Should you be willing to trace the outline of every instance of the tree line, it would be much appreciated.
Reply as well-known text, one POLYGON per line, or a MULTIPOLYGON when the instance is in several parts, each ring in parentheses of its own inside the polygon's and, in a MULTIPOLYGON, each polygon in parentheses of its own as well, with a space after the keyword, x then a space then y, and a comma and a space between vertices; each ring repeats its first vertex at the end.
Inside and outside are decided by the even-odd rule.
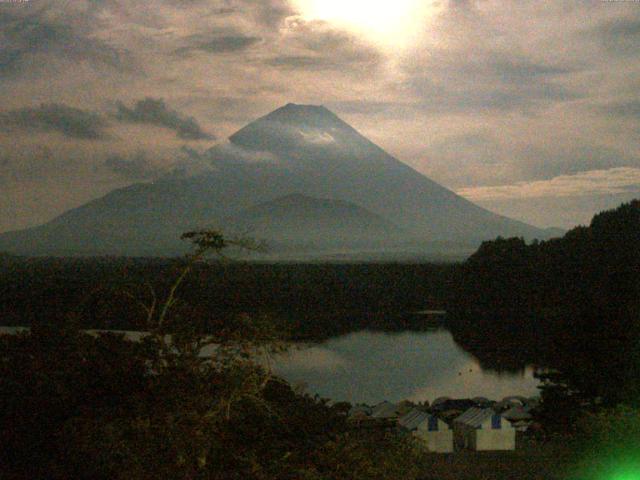
POLYGON ((582 402, 601 402, 609 406, 623 402, 640 406, 640 201, 634 201, 595 215, 590 225, 576 227, 561 238, 527 244, 522 238, 498 239, 484 243, 469 259, 456 268, 449 305, 451 328, 457 340, 493 366, 517 367, 526 364, 536 364, 548 368, 556 384, 579 396, 582 402))

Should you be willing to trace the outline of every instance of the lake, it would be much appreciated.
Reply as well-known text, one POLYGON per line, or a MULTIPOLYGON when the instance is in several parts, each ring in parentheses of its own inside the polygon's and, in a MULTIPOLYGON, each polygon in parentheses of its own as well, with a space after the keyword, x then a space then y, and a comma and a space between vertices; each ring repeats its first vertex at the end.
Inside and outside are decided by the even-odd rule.
POLYGON ((455 343, 451 334, 445 328, 434 331, 391 333, 362 331, 333 338, 316 345, 296 349, 276 358, 274 370, 294 385, 304 385, 307 392, 337 401, 374 404, 384 400, 394 401, 407 400, 432 402, 436 397, 469 398, 480 396, 498 400, 510 395, 536 396, 540 391, 536 388, 539 383, 533 376, 533 368, 526 368, 518 373, 499 373, 481 369, 478 361, 455 343))
MULTIPOLYGON (((304 386, 307 393, 316 394, 334 401, 375 404, 384 400, 397 401, 406 399, 414 401, 433 401, 436 397, 469 398, 480 396, 498 400, 509 395, 535 396, 539 393, 536 387, 539 383, 533 376, 533 368, 526 368, 518 373, 499 373, 482 369, 478 361, 455 343, 451 334, 443 328, 421 332, 388 333, 361 331, 332 338, 318 344, 294 346, 289 352, 274 357, 274 371, 295 386, 304 386)), ((13 327, 0 327, 0 333, 13 333, 19 328, 13 327)), ((140 332, 125 332, 130 339, 139 338, 140 332)))

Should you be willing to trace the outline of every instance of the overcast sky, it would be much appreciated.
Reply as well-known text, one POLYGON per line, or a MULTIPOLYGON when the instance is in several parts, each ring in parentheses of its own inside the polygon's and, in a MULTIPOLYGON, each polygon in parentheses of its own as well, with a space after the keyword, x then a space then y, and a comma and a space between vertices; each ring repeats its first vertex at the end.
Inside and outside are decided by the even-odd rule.
POLYGON ((158 177, 180 159, 203 151, 255 118, 289 102, 323 104, 391 154, 441 184, 490 209, 536 225, 569 227, 587 222, 595 212, 640 195, 640 1, 411 0, 0 0, 0 231, 36 225, 115 188, 158 177))

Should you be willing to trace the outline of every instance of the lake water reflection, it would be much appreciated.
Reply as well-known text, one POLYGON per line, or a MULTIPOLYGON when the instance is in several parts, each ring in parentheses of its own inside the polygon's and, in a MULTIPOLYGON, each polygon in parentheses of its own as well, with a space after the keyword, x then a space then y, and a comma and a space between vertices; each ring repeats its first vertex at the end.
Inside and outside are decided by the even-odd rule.
POLYGON ((448 331, 441 329, 435 331, 419 332, 385 333, 362 331, 330 339, 320 344, 297 348, 276 358, 274 370, 294 385, 306 385, 306 392, 337 401, 361 402, 372 404, 383 400, 398 401, 405 399, 416 401, 430 400, 443 396, 458 398, 482 396, 492 399, 499 399, 509 395, 533 396, 539 393, 536 387, 539 383, 533 376, 533 370, 528 368, 518 374, 483 371, 478 361, 457 345, 448 331))

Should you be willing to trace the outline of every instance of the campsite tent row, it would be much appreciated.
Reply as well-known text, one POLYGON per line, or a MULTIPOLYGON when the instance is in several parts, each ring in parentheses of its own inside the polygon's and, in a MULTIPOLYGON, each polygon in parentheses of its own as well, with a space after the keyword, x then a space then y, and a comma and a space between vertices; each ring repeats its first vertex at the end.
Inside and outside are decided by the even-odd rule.
POLYGON ((515 450, 516 431, 510 422, 489 408, 482 408, 472 407, 448 424, 431 414, 415 410, 399 418, 398 423, 400 427, 410 432, 417 437, 425 441, 428 450, 435 452, 448 452, 464 450, 486 451, 491 450, 515 450))
POLYGON ((400 429, 411 434, 424 441, 429 451, 445 453, 462 450, 515 450, 515 429, 510 422, 490 408, 483 408, 473 407, 468 409, 461 415, 454 419, 452 423, 448 424, 433 414, 416 409, 399 416, 397 405, 388 402, 384 402, 366 412, 363 406, 354 407, 351 413, 361 418, 365 415, 370 419, 387 421, 397 418, 397 424, 400 429))

